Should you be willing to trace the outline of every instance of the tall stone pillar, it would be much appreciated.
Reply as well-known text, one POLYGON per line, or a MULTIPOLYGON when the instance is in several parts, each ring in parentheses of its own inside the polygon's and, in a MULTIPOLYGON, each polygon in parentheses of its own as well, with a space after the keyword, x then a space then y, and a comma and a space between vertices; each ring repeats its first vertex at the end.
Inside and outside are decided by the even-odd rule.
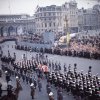
POLYGON ((0 36, 5 36, 3 34, 5 33, 3 31, 4 27, 1 27, 0 30, 0 36))

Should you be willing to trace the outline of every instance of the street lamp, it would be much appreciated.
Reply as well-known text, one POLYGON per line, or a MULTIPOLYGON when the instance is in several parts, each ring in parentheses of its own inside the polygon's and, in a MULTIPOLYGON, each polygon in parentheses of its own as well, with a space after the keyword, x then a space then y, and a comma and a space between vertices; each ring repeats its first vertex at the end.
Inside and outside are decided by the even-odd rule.
POLYGON ((32 54, 32 49, 30 49, 30 57, 32 60, 32 55, 31 52, 32 54))
POLYGON ((28 45, 27 45, 28 39, 28 17, 26 23, 27 23, 26 27, 27 25, 26 36, 26 47, 27 47, 26 54, 26 61, 27 59, 27 55, 28 45))

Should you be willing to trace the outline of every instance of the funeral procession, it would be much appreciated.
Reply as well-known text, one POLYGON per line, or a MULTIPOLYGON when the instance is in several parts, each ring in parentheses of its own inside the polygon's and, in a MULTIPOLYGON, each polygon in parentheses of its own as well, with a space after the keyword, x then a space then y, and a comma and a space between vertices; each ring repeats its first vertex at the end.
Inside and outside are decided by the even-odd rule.
POLYGON ((100 0, 42 0, 0 0, 0 100, 100 100, 100 0))

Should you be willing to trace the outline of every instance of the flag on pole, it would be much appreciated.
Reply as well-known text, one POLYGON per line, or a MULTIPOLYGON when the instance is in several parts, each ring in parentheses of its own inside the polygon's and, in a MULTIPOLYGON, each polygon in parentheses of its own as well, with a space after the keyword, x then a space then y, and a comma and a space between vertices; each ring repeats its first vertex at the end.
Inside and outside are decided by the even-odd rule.
POLYGON ((68 31, 66 38, 67 36, 67 44, 69 44, 70 38, 70 33, 68 31))

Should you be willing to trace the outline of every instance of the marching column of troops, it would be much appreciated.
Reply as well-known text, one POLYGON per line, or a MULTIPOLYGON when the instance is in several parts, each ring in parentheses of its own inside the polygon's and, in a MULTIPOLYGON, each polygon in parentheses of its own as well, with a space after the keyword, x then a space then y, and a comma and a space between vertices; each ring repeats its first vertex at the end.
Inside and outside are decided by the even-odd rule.
POLYGON ((58 72, 55 72, 49 73, 48 80, 46 80, 52 84, 54 84, 55 87, 59 87, 67 91, 68 95, 70 93, 72 93, 75 98, 78 98, 78 99, 79 100, 79 98, 84 99, 87 100, 100 100, 100 77, 99 79, 98 75, 94 75, 93 77, 91 70, 91 66, 90 65, 89 70, 87 74, 83 74, 83 72, 78 73, 77 70, 76 63, 74 66, 74 71, 71 70, 70 65, 67 72, 65 73, 67 74, 62 74, 58 72))
POLYGON ((38 78, 38 85, 40 92, 41 90, 41 83, 40 78, 41 80, 44 76, 44 73, 47 80, 47 92, 50 100, 54 100, 53 94, 52 92, 51 85, 55 85, 53 86, 57 87, 57 100, 63 100, 63 91, 66 90, 68 94, 73 94, 74 97, 79 100, 80 97, 80 99, 91 100, 100 100, 100 79, 98 75, 92 75, 92 67, 90 66, 87 74, 83 74, 83 71, 79 73, 78 74, 77 68, 77 64, 74 64, 74 70, 71 69, 71 65, 69 65, 67 69, 66 65, 65 63, 63 67, 64 71, 64 74, 61 73, 61 65, 59 61, 59 63, 48 60, 48 59, 47 55, 45 58, 43 54, 36 54, 36 57, 31 60, 22 59, 24 60, 20 62, 15 62, 16 58, 16 54, 14 52, 14 57, 9 56, 9 51, 8 53, 8 57, 6 56, 1 56, 1 61, 5 63, 6 61, 6 63, 10 62, 12 66, 13 67, 9 67, 2 64, 2 71, 3 69, 6 73, 6 77, 7 83, 9 83, 11 74, 12 75, 14 75, 19 79, 23 78, 22 79, 24 83, 25 80, 27 84, 30 84, 31 88, 31 93, 32 99, 34 99, 35 89, 37 87, 37 83, 36 78, 34 75, 34 71, 36 71, 38 78), (49 66, 47 67, 52 70, 49 71, 49 70, 45 72, 42 68, 41 70, 41 65, 44 65, 49 66))
MULTIPOLYGON (((10 91, 14 90, 13 89, 11 85, 11 76, 15 76, 16 78, 16 84, 17 88, 15 89, 18 91, 17 89, 22 90, 22 85, 21 87, 20 79, 22 79, 24 83, 26 81, 27 84, 30 84, 31 89, 31 93, 32 99, 34 99, 35 91, 36 87, 38 86, 39 91, 41 92, 42 85, 41 80, 43 76, 43 69, 40 68, 42 67, 38 67, 40 63, 41 64, 42 63, 43 65, 46 64, 46 61, 42 62, 40 61, 39 63, 39 59, 40 59, 37 55, 39 54, 36 54, 36 60, 29 60, 23 59, 24 61, 19 62, 15 62, 16 58, 16 54, 14 52, 14 57, 9 56, 9 54, 8 52, 8 56, 5 56, 1 55, 2 67, 2 69, 0 69, 1 73, 3 69, 4 73, 5 71, 6 77, 5 76, 7 83, 8 87, 7 85, 8 96, 9 95, 12 95, 10 94, 14 92, 12 92, 9 94, 8 88, 9 86, 10 91), (34 71, 36 71, 38 77, 38 81, 36 78, 34 71), (11 64, 11 66, 8 65, 11 64), (13 63, 12 61, 13 58, 13 63)), ((51 92, 49 96, 50 98, 50 100, 53 100, 51 93, 52 94, 51 92)), ((44 71, 45 75, 49 72, 44 71)), ((17 94, 17 99, 18 97, 18 92, 17 94)), ((2 93, 2 92, 0 93, 1 95, 2 93)), ((2 83, 1 86, 2 88, 2 83)), ((46 57, 47 59, 47 56, 46 57)))

